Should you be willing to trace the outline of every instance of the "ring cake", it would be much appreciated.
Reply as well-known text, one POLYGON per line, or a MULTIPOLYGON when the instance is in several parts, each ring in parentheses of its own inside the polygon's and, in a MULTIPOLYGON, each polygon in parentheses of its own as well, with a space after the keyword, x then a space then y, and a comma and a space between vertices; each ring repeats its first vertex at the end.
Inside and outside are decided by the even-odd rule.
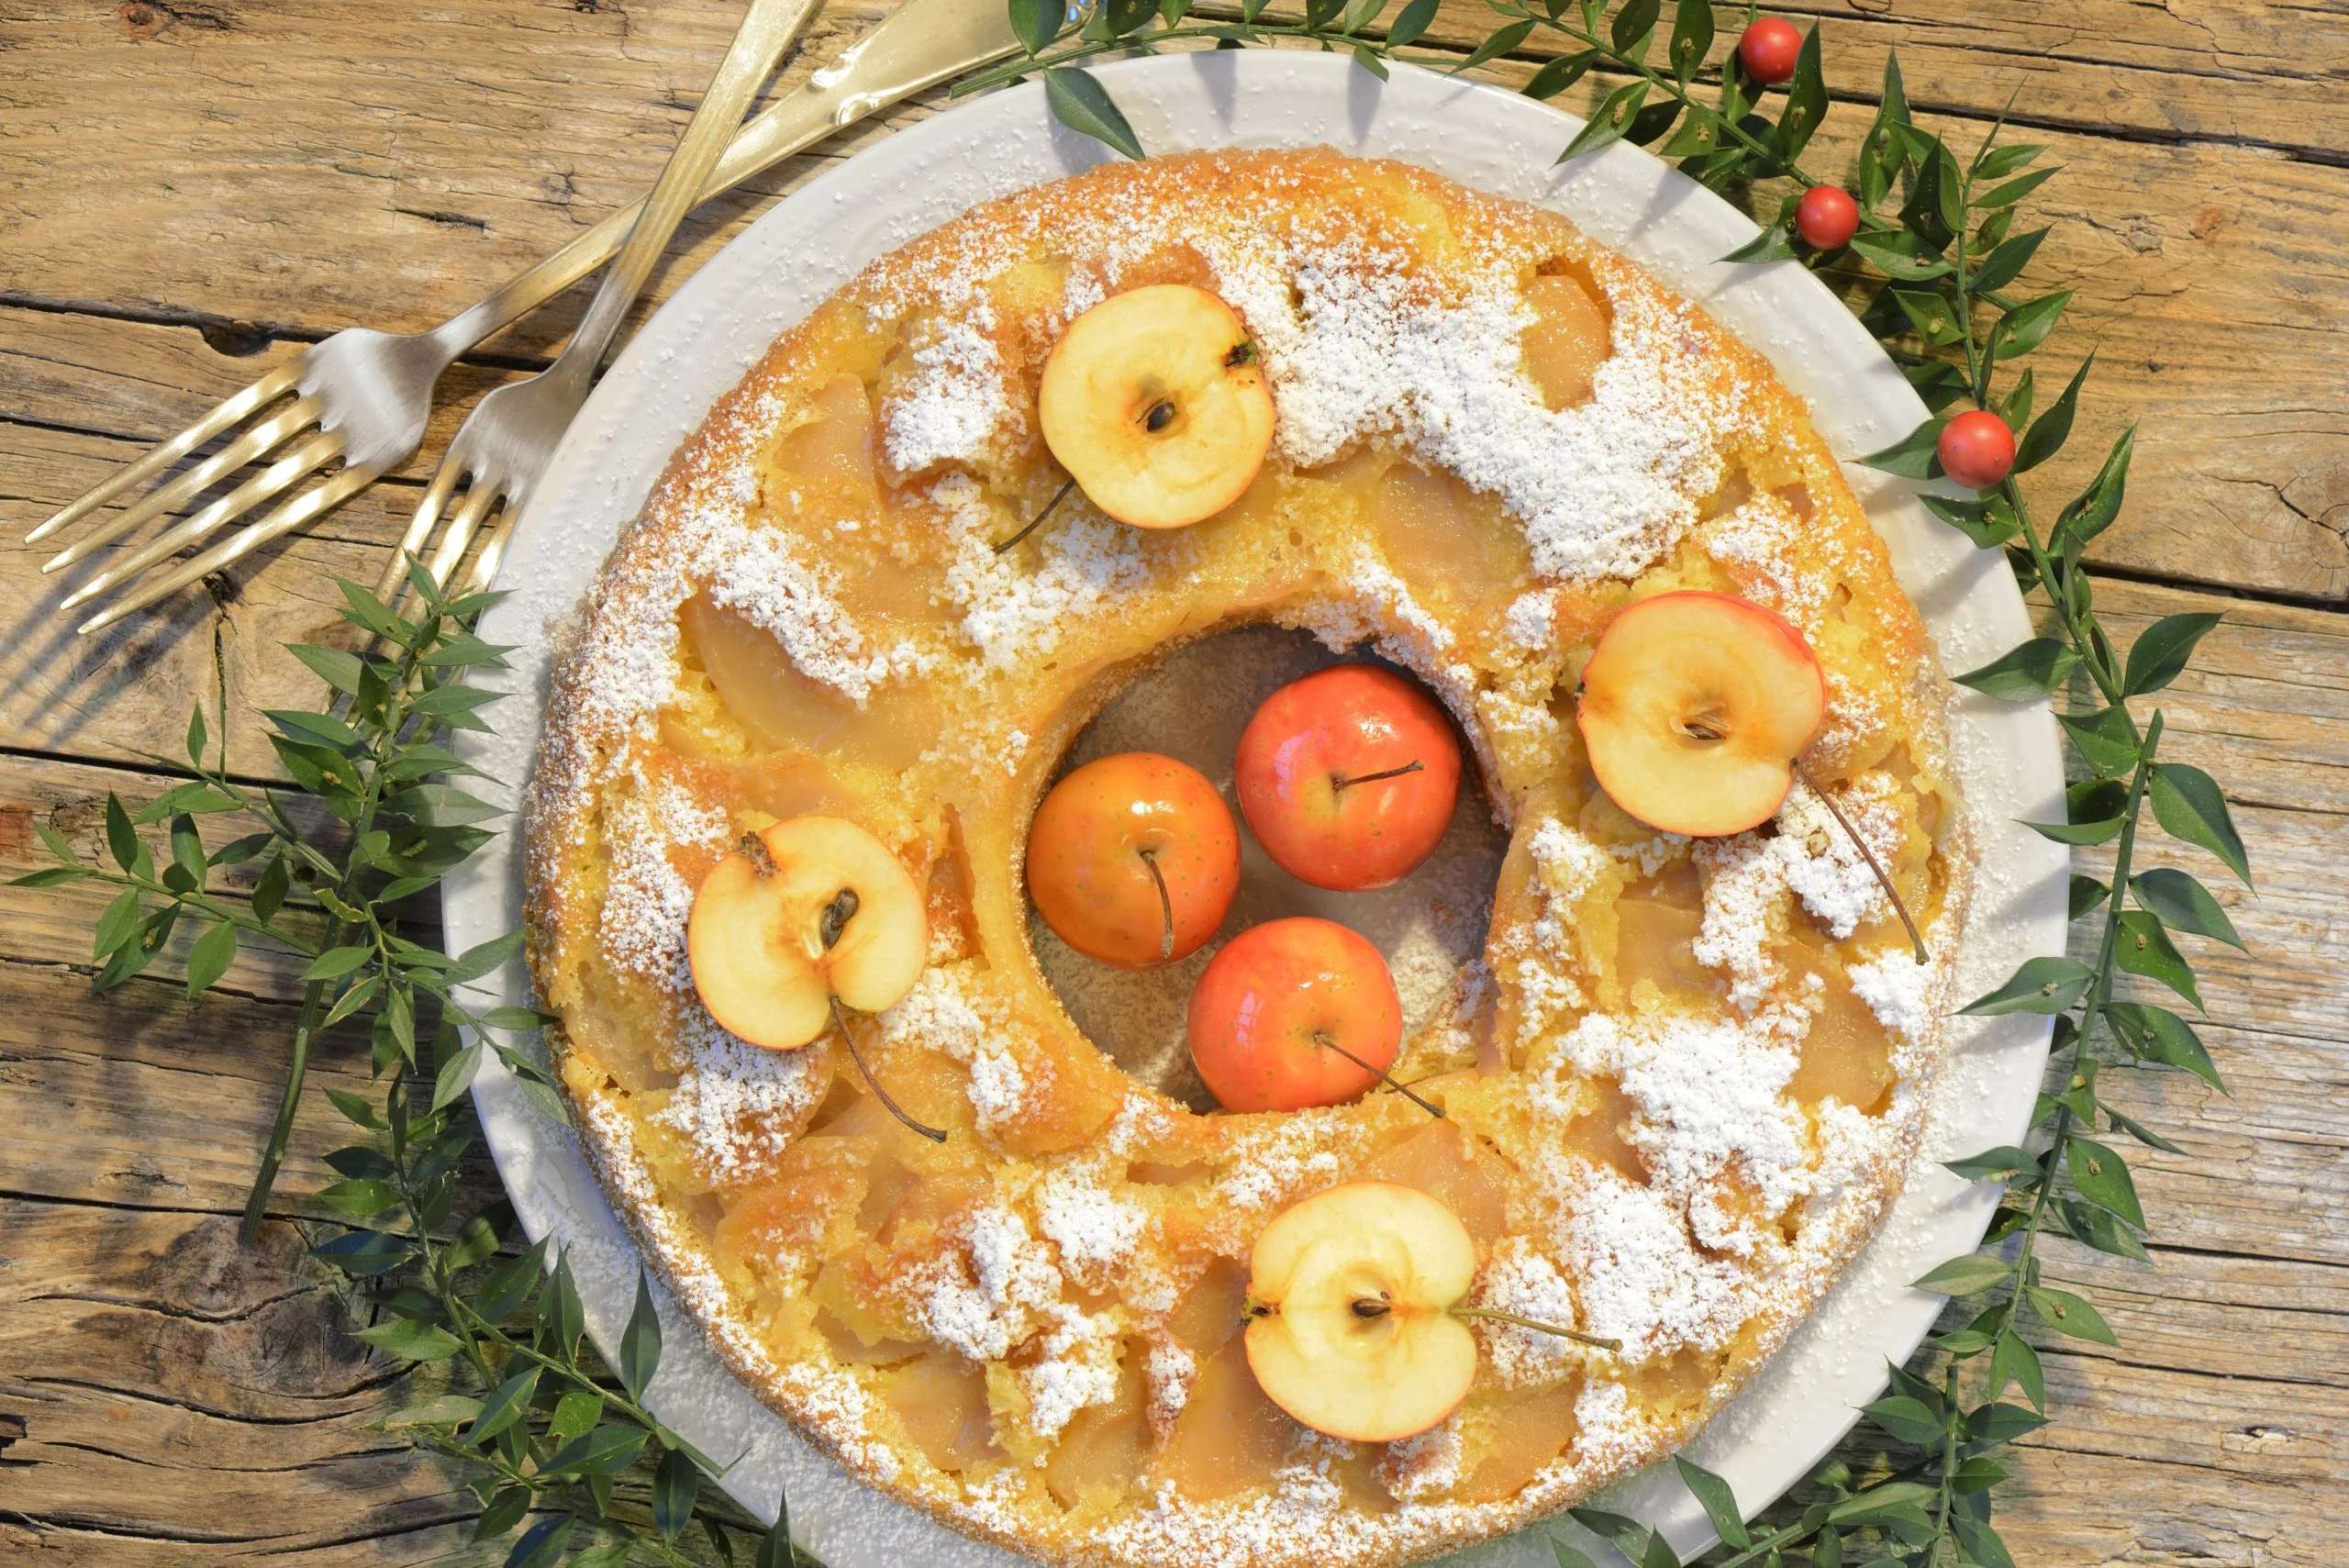
POLYGON ((1767 364, 1691 306, 1549 211, 1483 196, 1414 168, 1317 151, 1188 155, 1113 166, 988 204, 874 262, 776 344, 685 446, 604 572, 556 677, 528 827, 530 958, 584 1140, 619 1212, 740 1377, 860 1477, 973 1534, 1055 1564, 1324 1568, 1413 1561, 1518 1528, 1668 1453, 1723 1407, 1820 1299, 1884 1213, 1919 1133, 1963 917, 1968 862, 1928 641, 1832 457, 1767 364), (1036 963, 1020 869, 1030 818, 1073 740, 1108 697, 1173 648, 1238 624, 1270 622, 1381 655, 1423 680, 1457 722, 1508 840, 1483 957, 1393 1067, 1442 1118, 1390 1091, 1307 1110, 1203 1115, 1127 1076, 1074 1027, 1036 963), (1277 1215, 1357 1178, 1416 1188, 1446 1205, 1475 1240, 1474 1305, 1575 1329, 1614 1350, 1478 1318, 1474 1385, 1447 1419, 1406 1441, 1352 1444, 1297 1425, 1258 1387, 1241 1334, 1251 1248, 1277 1215), (1644 827, 1599 788, 1575 720, 1576 687, 1599 636, 1627 606, 1680 589, 1733 595, 1784 617, 1817 654, 1826 714, 1785 803, 1755 829, 1693 840, 1644 827), (1212 292, 1238 316, 1276 408, 1270 454, 1239 499, 1196 527, 1145 532, 1068 492, 1037 418, 1041 369, 1074 319, 1106 297, 1168 283, 1212 292), (889 848, 924 899, 927 949, 909 993, 791 1051, 763 1051, 720 1029, 697 998, 685 938, 696 890, 748 832, 812 817, 854 823, 889 848), (1882 864, 1924 934, 1924 963, 1836 810, 1882 864), (901 1127, 868 1086, 874 1080, 942 1143, 901 1127))

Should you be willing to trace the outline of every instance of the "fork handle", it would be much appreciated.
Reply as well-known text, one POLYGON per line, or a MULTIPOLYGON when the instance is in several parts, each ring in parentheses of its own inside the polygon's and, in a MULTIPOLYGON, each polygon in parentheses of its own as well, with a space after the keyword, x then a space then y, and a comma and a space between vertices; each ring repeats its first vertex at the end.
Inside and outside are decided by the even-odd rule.
MULTIPOLYGON (((707 201, 890 103, 1016 52, 1019 47, 1002 6, 981 0, 907 0, 814 76, 745 125, 704 183, 699 199, 707 201)), ((452 358, 538 307, 593 272, 619 247, 647 202, 641 198, 599 222, 431 332, 452 358)))
POLYGON ((576 380, 584 386, 684 217, 699 200, 703 183, 741 125, 743 114, 819 0, 750 0, 748 10, 707 92, 651 191, 581 324, 547 375, 576 380))

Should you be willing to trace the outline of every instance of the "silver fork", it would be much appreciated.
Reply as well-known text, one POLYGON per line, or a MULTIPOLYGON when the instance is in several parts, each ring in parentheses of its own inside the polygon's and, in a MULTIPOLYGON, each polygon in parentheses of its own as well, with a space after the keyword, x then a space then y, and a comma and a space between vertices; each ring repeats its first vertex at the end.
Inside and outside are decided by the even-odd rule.
MULTIPOLYGON (((437 328, 409 335, 348 328, 268 373, 32 529, 28 543, 50 537, 153 479, 224 433, 233 433, 223 447, 82 536, 42 566, 46 573, 67 569, 252 462, 274 460, 221 498, 107 563, 63 602, 70 608, 127 585, 127 592, 78 628, 85 634, 113 624, 325 514, 411 457, 422 443, 436 380, 458 356, 587 275, 619 249, 647 204, 642 200, 617 213, 437 328), (150 571, 340 461, 340 467, 197 556, 150 571)), ((989 0, 907 0, 805 83, 741 128, 694 199, 707 200, 839 129, 923 89, 1017 50, 1005 7, 989 0)))

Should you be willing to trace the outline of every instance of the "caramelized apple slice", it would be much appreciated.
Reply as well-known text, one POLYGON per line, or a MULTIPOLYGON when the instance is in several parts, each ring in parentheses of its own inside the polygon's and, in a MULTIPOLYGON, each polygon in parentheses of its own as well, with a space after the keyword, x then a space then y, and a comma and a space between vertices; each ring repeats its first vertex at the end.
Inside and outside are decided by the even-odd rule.
POLYGON ((1061 1434, 1045 1465, 1045 1485, 1063 1508, 1074 1508, 1090 1494, 1113 1501, 1136 1485, 1149 1459, 1150 1439, 1143 1380, 1135 1349, 1129 1345, 1121 1360, 1116 1395, 1109 1403, 1077 1410, 1061 1434))
POLYGON ((1588 290, 1572 276, 1542 274, 1532 279, 1524 287, 1524 297, 1536 318, 1524 328, 1520 346, 1525 371, 1542 395, 1545 406, 1553 411, 1577 406, 1591 397, 1596 372, 1611 352, 1610 328, 1605 312, 1588 290))
POLYGON ((1157 1473, 1193 1502, 1210 1502, 1266 1484, 1285 1458, 1297 1432, 1290 1420, 1264 1392, 1251 1368, 1243 1340, 1236 1336, 1201 1365, 1158 1462, 1157 1473))
POLYGON ((990 1459, 1005 1457, 993 1438, 984 1368, 951 1351, 934 1349, 909 1365, 887 1375, 883 1396, 916 1445, 941 1471, 959 1473, 990 1459))
POLYGON ((1248 1284, 1244 1269, 1233 1259, 1219 1257, 1213 1259, 1168 1317, 1166 1329, 1195 1354, 1206 1356, 1221 1348, 1241 1328, 1248 1284))
POLYGON ((1840 965, 1809 944, 1798 940, 1780 951, 1789 974, 1799 984, 1804 976, 1816 976, 1820 987, 1813 995, 1819 1007, 1799 1047, 1798 1070, 1787 1086, 1787 1093, 1804 1106, 1814 1106, 1831 1097, 1868 1114, 1879 1114, 1897 1078, 1891 1065, 1891 1040, 1870 1007, 1854 994, 1840 965))
POLYGON ((1428 1194, 1450 1208, 1475 1240, 1488 1244, 1507 1233, 1508 1173, 1498 1157, 1475 1149, 1474 1137, 1454 1120, 1431 1120, 1375 1159, 1362 1173, 1366 1179, 1391 1183, 1428 1194))
POLYGON ((1561 1139, 1564 1148, 1598 1164, 1609 1166, 1631 1182, 1643 1184, 1647 1179, 1642 1161, 1622 1132, 1637 1107, 1614 1079, 1608 1078, 1596 1080, 1597 1105, 1568 1126, 1561 1139))
POLYGON ((1578 1429, 1576 1411, 1581 1389, 1579 1377, 1554 1387, 1501 1392, 1491 1402, 1483 1456, 1457 1494, 1464 1502, 1489 1502, 1513 1496, 1573 1443, 1578 1429))

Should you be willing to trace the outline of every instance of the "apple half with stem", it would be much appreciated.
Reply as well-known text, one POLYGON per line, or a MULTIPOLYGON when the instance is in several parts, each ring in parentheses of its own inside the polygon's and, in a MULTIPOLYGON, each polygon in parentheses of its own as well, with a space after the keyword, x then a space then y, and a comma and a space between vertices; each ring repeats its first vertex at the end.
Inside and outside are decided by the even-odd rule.
POLYGON ((1146 529, 1177 528, 1203 520, 1235 502, 1255 478, 1272 441, 1275 405, 1254 347, 1237 314, 1217 295, 1193 285, 1154 284, 1110 296, 1075 317, 1048 356, 1039 384, 1039 420, 1046 444, 1092 503, 1115 519, 1146 529))
POLYGON ((1776 813, 1792 785, 1796 760, 1824 721, 1825 688, 1820 664, 1801 633, 1781 617, 1750 601, 1710 591, 1674 591, 1642 600, 1622 610, 1607 628, 1583 672, 1575 713, 1595 775, 1607 795, 1627 813, 1658 830, 1707 838, 1732 834, 1757 827, 1776 813))
POLYGON ((738 1038, 769 1050, 786 1051, 807 1046, 831 1028, 837 1004, 865 1013, 893 1006, 915 985, 928 958, 928 934, 923 895, 896 856, 867 829, 838 817, 810 815, 780 821, 743 839, 704 879, 695 895, 686 929, 687 959, 696 991, 716 1022, 738 1038))
POLYGON ((1442 1201, 1418 1189, 1380 1181, 1355 1181, 1318 1193, 1280 1213, 1261 1233, 1252 1252, 1243 1349, 1265 1396, 1306 1427, 1352 1442, 1389 1442, 1417 1435, 1441 1423, 1461 1404, 1475 1379, 1476 1342, 1464 1319, 1489 1318, 1614 1351, 1620 1343, 1517 1315, 1465 1306, 1476 1269, 1475 1244, 1460 1218, 1442 1201))

